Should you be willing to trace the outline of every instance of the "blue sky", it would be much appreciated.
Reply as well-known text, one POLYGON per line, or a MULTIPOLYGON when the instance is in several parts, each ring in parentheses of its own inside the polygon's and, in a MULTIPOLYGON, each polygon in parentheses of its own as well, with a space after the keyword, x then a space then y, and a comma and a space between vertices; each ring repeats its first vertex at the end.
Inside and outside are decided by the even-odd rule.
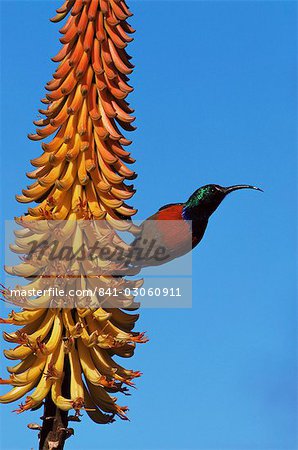
MULTIPOLYGON (((133 1, 129 4, 135 15, 131 22, 137 28, 136 41, 129 47, 137 67, 132 79, 135 91, 129 99, 136 109, 138 130, 134 134, 133 154, 137 159, 136 169, 139 174, 134 204, 139 210, 138 218, 144 218, 166 203, 186 200, 197 187, 212 182, 220 184, 251 183, 263 188, 265 193, 246 191, 237 192, 226 199, 211 220, 205 238, 193 255, 193 309, 154 309, 142 311, 138 329, 147 331, 151 342, 138 348, 135 357, 125 364, 145 374, 137 382, 138 389, 122 403, 129 405, 131 422, 120 422, 104 427, 93 424, 86 416, 75 428, 75 435, 65 448, 113 450, 212 450, 293 450, 297 448, 297 369, 296 258, 297 162, 297 3, 289 1, 207 1, 133 1)), ((30 169, 29 160, 39 154, 39 145, 27 140, 26 134, 34 129, 32 124, 44 93, 43 86, 55 68, 50 59, 58 49, 58 26, 47 22, 61 2, 25 1, 2 2, 2 205, 3 217, 9 219, 23 212, 24 206, 16 204, 14 197, 27 183, 24 172, 30 169)), ((27 423, 38 421, 39 412, 18 416, 11 413, 12 405, 1 406, 1 447, 5 449, 27 450, 36 446, 36 435, 25 428, 27 423)), ((2 358, 2 377, 7 362, 2 358)))

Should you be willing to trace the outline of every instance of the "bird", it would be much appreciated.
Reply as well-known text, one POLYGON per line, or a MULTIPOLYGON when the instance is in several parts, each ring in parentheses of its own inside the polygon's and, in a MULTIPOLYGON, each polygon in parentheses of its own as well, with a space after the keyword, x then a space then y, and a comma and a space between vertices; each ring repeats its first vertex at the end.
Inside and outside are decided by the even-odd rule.
POLYGON ((236 190, 247 189, 257 190, 263 192, 260 188, 249 185, 236 185, 225 187, 215 184, 207 184, 197 189, 189 198, 185 203, 173 203, 164 205, 155 213, 142 222, 137 235, 131 245, 131 249, 129 253, 126 257, 126 265, 132 267, 139 269, 150 266, 159 266, 186 254, 194 249, 201 241, 205 233, 209 219, 226 197, 228 195, 236 190))

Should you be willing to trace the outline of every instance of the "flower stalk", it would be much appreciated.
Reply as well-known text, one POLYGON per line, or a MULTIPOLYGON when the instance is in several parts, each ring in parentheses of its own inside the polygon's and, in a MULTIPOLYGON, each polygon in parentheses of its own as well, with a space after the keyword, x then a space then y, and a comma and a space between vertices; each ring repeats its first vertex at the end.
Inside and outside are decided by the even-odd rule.
MULTIPOLYGON (((8 403, 24 399, 16 411, 20 413, 44 406, 43 422, 40 433, 40 449, 63 448, 65 439, 72 434, 68 426, 68 412, 72 410, 74 420, 79 421, 82 411, 98 424, 109 424, 117 417, 127 421, 127 407, 118 405, 115 393, 127 393, 127 386, 134 386, 133 379, 140 376, 140 372, 126 369, 114 361, 113 356, 132 357, 137 343, 147 342, 145 334, 132 331, 139 315, 130 313, 137 308, 132 296, 118 299, 119 305, 108 306, 99 301, 97 294, 93 298, 77 296, 70 306, 68 298, 60 298, 55 289, 73 285, 82 292, 87 286, 118 289, 140 287, 142 280, 131 280, 99 271, 97 275, 84 276, 91 271, 89 263, 74 261, 65 263, 60 260, 51 266, 52 274, 48 273, 50 263, 46 251, 40 260, 30 253, 30 241, 42 242, 48 238, 49 231, 55 230, 64 244, 77 248, 80 242, 85 240, 90 245, 105 239, 110 246, 125 245, 118 235, 118 231, 136 232, 131 218, 137 211, 127 203, 135 193, 134 185, 128 183, 137 176, 129 166, 135 162, 127 148, 132 142, 122 133, 135 130, 133 111, 125 99, 133 89, 128 83, 133 67, 125 48, 132 40, 133 29, 127 21, 131 14, 124 0, 66 0, 51 22, 65 21, 60 31, 62 48, 52 60, 59 64, 52 78, 46 85, 47 94, 42 100, 44 107, 39 111, 43 118, 35 121, 36 133, 28 135, 32 141, 42 141, 43 154, 31 161, 35 169, 27 174, 34 182, 15 198, 23 204, 35 202, 16 222, 22 228, 15 232, 16 240, 11 250, 22 256, 20 265, 5 268, 9 274, 28 279, 29 283, 17 287, 27 294, 20 298, 4 286, 2 290, 3 299, 21 308, 18 312, 13 310, 7 318, 2 318, 0 323, 18 326, 17 331, 5 332, 3 338, 16 346, 4 351, 5 357, 17 363, 8 367, 9 377, 0 381, 11 386, 11 391, 0 396, 0 403, 8 403), (89 229, 78 224, 96 221, 89 229), (43 294, 32 295, 34 289, 43 294)), ((101 269, 107 265, 100 259, 97 266, 101 269)))

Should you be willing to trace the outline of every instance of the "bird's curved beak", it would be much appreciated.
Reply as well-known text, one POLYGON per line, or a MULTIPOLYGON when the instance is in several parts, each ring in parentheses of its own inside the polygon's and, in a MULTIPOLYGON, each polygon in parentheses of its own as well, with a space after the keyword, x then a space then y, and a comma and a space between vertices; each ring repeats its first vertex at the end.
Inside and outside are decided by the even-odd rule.
POLYGON ((226 195, 234 191, 242 189, 250 189, 257 190, 263 192, 263 190, 257 187, 249 185, 234 185, 232 186, 231 186, 224 188, 224 191, 226 195))

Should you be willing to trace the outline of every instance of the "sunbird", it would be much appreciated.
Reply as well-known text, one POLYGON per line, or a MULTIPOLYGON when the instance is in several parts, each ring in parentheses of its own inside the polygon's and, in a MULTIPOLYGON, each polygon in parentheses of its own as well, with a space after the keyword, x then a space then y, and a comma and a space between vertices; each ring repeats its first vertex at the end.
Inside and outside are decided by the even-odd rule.
POLYGON ((162 207, 154 214, 145 220, 140 226, 139 233, 132 245, 131 259, 130 262, 132 266, 140 268, 148 266, 157 266, 165 263, 184 255, 196 247, 202 239, 206 230, 210 216, 212 215, 227 195, 237 190, 244 189, 250 189, 262 191, 260 188, 249 185, 236 185, 225 187, 215 184, 208 184, 197 189, 186 202, 168 204, 162 207))

